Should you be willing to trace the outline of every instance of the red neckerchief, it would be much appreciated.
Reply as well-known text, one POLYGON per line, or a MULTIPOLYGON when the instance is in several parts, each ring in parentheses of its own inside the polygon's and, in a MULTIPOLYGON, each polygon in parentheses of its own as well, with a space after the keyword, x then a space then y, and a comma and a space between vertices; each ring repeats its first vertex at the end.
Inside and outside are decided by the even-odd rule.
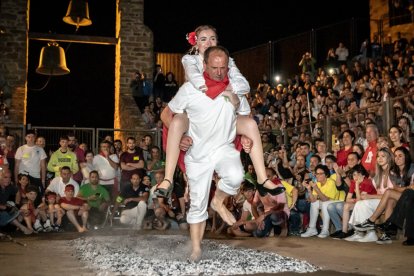
POLYGON ((206 85, 208 89, 205 94, 212 99, 214 99, 221 93, 225 90, 229 83, 229 80, 227 75, 225 76, 223 80, 219 81, 211 79, 206 72, 203 73, 206 83, 206 85))

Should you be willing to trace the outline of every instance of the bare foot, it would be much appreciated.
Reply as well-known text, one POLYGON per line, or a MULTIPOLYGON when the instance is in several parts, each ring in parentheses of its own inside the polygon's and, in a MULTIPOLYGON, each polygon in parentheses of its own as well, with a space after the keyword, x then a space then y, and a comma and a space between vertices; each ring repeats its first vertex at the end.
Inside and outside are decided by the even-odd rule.
POLYGON ((30 229, 26 227, 25 226, 22 230, 25 235, 29 235, 33 233, 35 231, 32 229, 30 229))
POLYGON ((214 196, 211 202, 211 208, 218 213, 225 222, 230 226, 232 226, 236 221, 236 220, 229 210, 226 208, 222 202, 217 202, 216 196, 215 198, 214 196))
POLYGON ((85 227, 80 227, 78 230, 79 233, 87 232, 89 230, 85 227))
POLYGON ((193 249, 191 254, 190 256, 190 260, 194 262, 196 262, 200 261, 201 257, 201 249, 193 249))

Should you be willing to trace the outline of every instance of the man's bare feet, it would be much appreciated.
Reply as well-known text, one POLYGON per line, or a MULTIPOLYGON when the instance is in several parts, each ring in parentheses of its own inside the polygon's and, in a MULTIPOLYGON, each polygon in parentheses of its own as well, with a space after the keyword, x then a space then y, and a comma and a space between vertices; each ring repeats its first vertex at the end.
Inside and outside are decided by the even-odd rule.
POLYGON ((201 257, 201 248, 197 248, 199 249, 193 249, 191 254, 190 256, 190 260, 194 262, 196 262, 200 261, 201 257))
POLYGON ((89 230, 85 227, 80 227, 78 230, 79 233, 87 232, 89 230))
POLYGON ((223 202, 219 202, 219 200, 214 197, 213 198, 211 202, 211 208, 218 213, 225 222, 230 226, 232 226, 236 221, 236 220, 229 210, 224 206, 223 202))

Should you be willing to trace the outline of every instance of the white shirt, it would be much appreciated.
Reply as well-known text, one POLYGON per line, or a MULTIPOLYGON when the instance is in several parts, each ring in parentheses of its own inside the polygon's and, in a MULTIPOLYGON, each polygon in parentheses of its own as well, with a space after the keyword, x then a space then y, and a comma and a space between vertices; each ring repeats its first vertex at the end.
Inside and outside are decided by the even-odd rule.
POLYGON ((24 145, 20 146, 17 150, 15 155, 15 159, 20 160, 19 170, 18 173, 27 174, 35 178, 40 178, 40 166, 41 160, 48 158, 43 148, 36 145, 32 146, 24 145))
MULTIPOLYGON (((238 96, 240 101, 239 107, 237 113, 241 115, 249 115, 251 111, 250 106, 245 95, 250 91, 250 87, 248 82, 236 66, 233 59, 229 57, 229 70, 228 74, 230 83, 233 89, 238 96)), ((185 71, 186 80, 193 84, 195 88, 198 88, 205 85, 205 80, 202 74, 203 70, 203 59, 201 55, 185 55, 182 59, 183 66, 185 71)))
MULTIPOLYGON (((100 184, 103 185, 111 185, 115 183, 115 178, 117 175, 117 170, 113 168, 109 162, 106 158, 99 154, 98 154, 94 156, 93 163, 93 167, 98 171, 100 179, 100 184)), ((117 155, 116 154, 112 154, 108 156, 112 161, 118 164, 119 164, 119 159, 117 155)))
POLYGON ((189 120, 189 127, 188 134, 193 140, 193 144, 187 152, 186 158, 191 158, 194 160, 200 160, 209 156, 214 151, 224 145, 233 143, 236 135, 236 116, 234 106, 226 99, 221 95, 217 96, 214 100, 196 90, 193 85, 188 82, 181 86, 176 95, 169 103, 168 105, 172 112, 177 113, 182 113, 186 110, 189 120))
POLYGON ((78 194, 79 190, 79 185, 76 181, 71 178, 70 178, 68 183, 63 183, 62 178, 63 177, 55 177, 50 183, 46 190, 48 190, 57 194, 61 197, 64 197, 65 195, 65 189, 66 185, 71 184, 73 185, 75 189, 74 192, 74 196, 76 196, 78 194))

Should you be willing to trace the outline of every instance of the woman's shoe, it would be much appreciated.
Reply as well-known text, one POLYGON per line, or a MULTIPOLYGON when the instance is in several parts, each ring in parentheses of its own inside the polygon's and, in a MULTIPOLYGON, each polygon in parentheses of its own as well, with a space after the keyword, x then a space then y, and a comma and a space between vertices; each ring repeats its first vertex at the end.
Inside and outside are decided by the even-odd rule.
POLYGON ((170 198, 172 193, 173 187, 173 185, 171 181, 167 179, 164 179, 160 184, 165 181, 169 183, 169 187, 167 189, 163 188, 159 188, 157 187, 154 192, 154 193, 157 197, 166 198, 170 198))
POLYGON ((404 246, 413 246, 414 244, 414 239, 408 239, 402 243, 404 246))
POLYGON ((257 185, 257 189, 259 192, 260 196, 264 197, 266 194, 277 195, 282 193, 286 190, 285 187, 278 187, 271 189, 264 187, 264 185, 267 181, 271 181, 268 179, 267 178, 264 182, 257 185))

